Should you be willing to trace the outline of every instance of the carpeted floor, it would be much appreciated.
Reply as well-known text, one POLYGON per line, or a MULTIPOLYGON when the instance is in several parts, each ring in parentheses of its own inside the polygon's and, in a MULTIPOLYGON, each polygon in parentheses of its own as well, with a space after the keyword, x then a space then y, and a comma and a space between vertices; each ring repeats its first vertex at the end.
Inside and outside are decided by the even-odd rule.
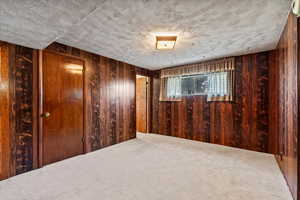
POLYGON ((138 138, 91 153, 56 163, 34 171, 0 182, 0 200, 108 200, 236 200, 293 200, 282 175, 272 155, 248 151, 176 138, 150 134, 144 135, 138 134, 138 138))

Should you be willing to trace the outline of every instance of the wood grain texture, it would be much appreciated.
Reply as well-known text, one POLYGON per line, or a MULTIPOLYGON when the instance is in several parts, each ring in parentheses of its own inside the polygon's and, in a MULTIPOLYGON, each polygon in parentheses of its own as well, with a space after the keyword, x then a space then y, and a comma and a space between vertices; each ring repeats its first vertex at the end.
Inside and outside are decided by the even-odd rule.
POLYGON ((136 74, 139 75, 143 76, 150 77, 154 74, 152 74, 153 71, 143 68, 139 67, 135 67, 136 74))
POLYGON ((60 55, 44 51, 43 54, 43 78, 42 76, 43 84, 43 113, 49 112, 50 116, 48 118, 44 117, 42 121, 43 125, 43 165, 45 165, 81 154, 84 152, 84 145, 83 141, 84 133, 83 129, 84 125, 83 116, 84 112, 83 107, 83 87, 84 65, 83 61, 70 57, 60 55))
POLYGON ((279 75, 278 60, 279 62, 278 56, 278 52, 279 51, 275 50, 270 52, 269 63, 270 61, 269 76, 269 147, 272 148, 268 150, 271 152, 274 152, 274 154, 279 154, 279 134, 278 136, 279 128, 279 75))
POLYGON ((137 77, 136 80, 136 128, 138 132, 146 133, 147 131, 147 78, 145 77, 137 77))
POLYGON ((298 175, 299 177, 298 155, 299 151, 298 136, 298 108, 299 106, 298 101, 299 79, 298 61, 299 57, 298 52, 298 25, 297 18, 291 13, 289 16, 288 20, 277 47, 277 50, 273 54, 274 67, 270 71, 271 80, 273 85, 270 90, 270 97, 271 101, 270 108, 272 114, 270 118, 270 127, 273 132, 276 143, 275 151, 277 160, 292 193, 294 199, 299 199, 299 182, 298 175))
POLYGON ((15 145, 16 151, 15 149, 16 164, 15 162, 16 170, 16 175, 33 169, 33 61, 33 49, 23 47, 19 46, 15 46, 15 67, 14 71, 15 89, 15 96, 13 108, 16 110, 13 112, 15 115, 15 145))
POLYGON ((210 103, 206 101, 206 96, 198 96, 186 97, 180 102, 159 102, 159 77, 157 72, 156 78, 153 79, 153 113, 152 118, 153 124, 153 128, 152 132, 167 135, 189 139, 242 148, 256 151, 273 153, 272 143, 268 142, 269 136, 268 93, 269 81, 268 83, 269 73, 269 52, 259 53, 236 57, 236 95, 234 103, 224 102, 212 102, 210 103))
POLYGON ((136 75, 139 75, 147 77, 148 84, 147 85, 147 121, 147 132, 150 133, 152 132, 152 125, 153 127, 152 120, 153 106, 152 101, 153 97, 152 91, 153 93, 153 76, 155 75, 155 71, 153 71, 139 67, 135 67, 136 75))
POLYGON ((6 160, 4 164, 6 172, 1 177, 2 179, 31 170, 36 167, 37 160, 33 158, 37 151, 32 148, 37 143, 33 142, 34 128, 37 122, 33 119, 34 113, 33 102, 34 104, 33 91, 33 71, 35 67, 34 63, 36 56, 36 51, 32 49, 11 44, 5 43, 1 43, 1 66, 2 64, 1 79, 2 89, 3 95, 1 101, 1 105, 4 105, 3 109, 9 112, 2 115, 1 124, 6 130, 4 131, 2 136, 3 146, 6 149, 2 158, 6 160), (5 96, 3 93, 8 92, 5 96))
POLYGON ((0 109, 0 180, 8 178, 10 175, 10 162, 11 158, 10 145, 10 121, 8 116, 10 115, 10 106, 9 83, 9 50, 8 45, 2 43, 2 45, 0 42, 0 100, 1 104, 0 109))

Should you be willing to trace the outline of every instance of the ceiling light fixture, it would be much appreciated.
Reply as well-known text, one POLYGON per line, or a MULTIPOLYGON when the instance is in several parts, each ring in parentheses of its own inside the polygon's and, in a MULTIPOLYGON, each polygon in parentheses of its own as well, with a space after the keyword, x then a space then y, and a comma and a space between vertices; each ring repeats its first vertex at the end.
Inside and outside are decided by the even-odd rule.
POLYGON ((174 48, 177 38, 178 37, 173 35, 171 36, 156 36, 156 49, 161 50, 169 50, 174 48))

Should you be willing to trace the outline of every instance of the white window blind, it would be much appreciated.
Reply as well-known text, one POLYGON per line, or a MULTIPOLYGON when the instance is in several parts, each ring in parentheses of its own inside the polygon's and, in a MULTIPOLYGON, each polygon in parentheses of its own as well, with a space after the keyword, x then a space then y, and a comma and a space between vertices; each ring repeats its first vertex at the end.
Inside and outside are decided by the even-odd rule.
POLYGON ((181 88, 181 77, 171 77, 167 79, 167 97, 170 98, 174 98, 174 99, 182 97, 181 96, 182 91, 181 88))
POLYGON ((223 96, 228 94, 228 73, 226 72, 220 72, 218 73, 212 73, 208 75, 208 83, 209 81, 208 87, 209 85, 207 94, 209 97, 216 96, 223 96))

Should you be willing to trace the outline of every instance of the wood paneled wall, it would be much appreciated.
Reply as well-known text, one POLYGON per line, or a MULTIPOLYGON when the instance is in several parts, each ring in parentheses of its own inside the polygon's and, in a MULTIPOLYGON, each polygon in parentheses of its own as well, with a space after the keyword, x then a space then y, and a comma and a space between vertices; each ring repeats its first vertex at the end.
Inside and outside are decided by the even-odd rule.
POLYGON ((3 96, 6 95, 4 100, 1 97, 1 107, 7 112, 1 113, 1 130, 2 134, 1 141, 2 142, 1 146, 4 147, 3 166, 5 166, 5 170, 1 172, 1 178, 5 178, 31 170, 36 166, 36 159, 33 155, 37 152, 37 148, 33 150, 36 145, 33 139, 34 135, 33 127, 36 127, 36 120, 34 120, 34 111, 33 104, 36 103, 36 96, 33 90, 34 86, 34 72, 36 68, 36 50, 6 43, 4 43, 0 50, 2 51, 1 60, 5 62, 1 63, 2 72, 1 73, 1 84, 5 84, 2 91, 3 96))
MULTIPOLYGON (((0 179, 4 179, 15 175, 29 171, 38 167, 38 130, 37 126, 38 116, 38 50, 28 48, 6 43, 1 43, 1 54, 4 59, 1 63, 0 71, 1 79, 0 97, 1 103, 1 112, 6 113, 4 117, 1 114, 0 131, 0 157, 1 161, 0 168, 0 179), (2 88, 6 82, 8 88, 2 88)), ((85 69, 84 85, 85 103, 84 113, 85 127, 85 151, 89 152, 124 141, 131 139, 136 137, 136 124, 135 93, 136 67, 131 65, 64 45, 54 43, 45 50, 39 52, 47 51, 54 52, 63 55, 75 57, 84 61, 85 69)))
POLYGON ((273 54, 273 61, 275 64, 270 70, 270 81, 271 85, 270 90, 270 129, 276 137, 275 141, 276 147, 276 157, 280 167, 286 179, 295 200, 299 199, 298 180, 299 172, 298 159, 299 150, 298 137, 298 127, 299 123, 298 119, 299 105, 298 101, 299 89, 299 78, 298 61, 299 57, 298 53, 298 25, 297 18, 292 14, 290 14, 286 25, 279 42, 277 49, 273 54))
POLYGON ((152 132, 160 134, 207 142, 257 151, 273 153, 274 149, 272 141, 274 137, 273 133, 269 133, 269 115, 268 106, 269 100, 268 95, 269 79, 270 51, 260 53, 236 57, 236 95, 234 103, 226 102, 206 102, 206 96, 198 96, 186 97, 180 102, 159 102, 159 87, 160 85, 158 73, 153 80, 153 116, 152 114, 153 127, 152 132))
POLYGON ((15 158, 15 165, 16 175, 33 169, 34 161, 33 155, 34 153, 34 146, 36 147, 34 143, 33 137, 36 136, 33 130, 36 125, 36 120, 38 120, 34 118, 34 106, 36 95, 34 95, 34 72, 36 69, 37 61, 36 50, 19 46, 13 45, 14 50, 12 50, 13 56, 11 59, 14 64, 13 78, 14 82, 13 89, 14 87, 14 98, 13 105, 12 118, 15 124, 15 134, 13 135, 14 139, 12 144, 15 145, 15 152, 12 153, 15 158))

